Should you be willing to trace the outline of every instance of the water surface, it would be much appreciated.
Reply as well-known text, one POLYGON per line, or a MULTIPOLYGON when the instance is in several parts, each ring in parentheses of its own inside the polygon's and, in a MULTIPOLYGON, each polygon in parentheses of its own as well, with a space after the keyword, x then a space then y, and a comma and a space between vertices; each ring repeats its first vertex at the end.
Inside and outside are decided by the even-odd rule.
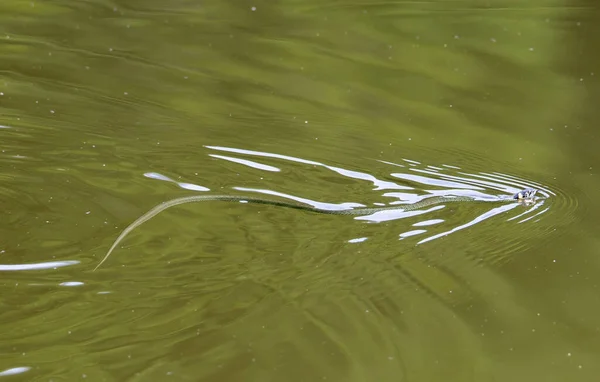
POLYGON ((598 9, 595 2, 540 0, 524 4, 508 1, 322 3, 308 0, 282 3, 151 1, 24 2, 12 0, 0 4, 0 380, 344 381, 596 381, 600 354, 598 228, 597 176, 598 66, 598 9), (122 230, 153 206, 179 196, 233 194, 303 202, 322 209, 410 204, 435 196, 470 196, 474 202, 442 203, 411 211, 396 210, 357 216, 319 214, 273 206, 238 203, 195 203, 166 210, 131 233, 97 272, 91 272, 122 230), (525 187, 539 188, 542 199, 532 206, 488 202, 499 195, 508 196, 525 187))

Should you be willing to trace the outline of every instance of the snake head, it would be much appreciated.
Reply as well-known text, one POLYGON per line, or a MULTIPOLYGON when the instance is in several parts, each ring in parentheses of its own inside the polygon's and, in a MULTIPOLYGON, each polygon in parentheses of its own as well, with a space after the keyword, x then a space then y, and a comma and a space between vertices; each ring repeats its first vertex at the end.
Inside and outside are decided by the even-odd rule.
POLYGON ((514 199, 521 200, 529 200, 533 199, 537 191, 537 189, 529 188, 527 188, 517 193, 513 196, 514 199))

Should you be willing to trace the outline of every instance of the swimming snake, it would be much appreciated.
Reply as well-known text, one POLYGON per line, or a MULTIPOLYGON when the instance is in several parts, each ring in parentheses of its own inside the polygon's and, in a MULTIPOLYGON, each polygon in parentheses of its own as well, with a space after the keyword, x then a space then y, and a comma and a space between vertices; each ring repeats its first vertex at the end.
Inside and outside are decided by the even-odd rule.
MULTIPOLYGON (((238 202, 270 205, 307 211, 316 213, 338 215, 363 215, 370 214, 381 211, 392 210, 412 211, 429 206, 448 202, 467 201, 478 201, 480 200, 467 196, 435 196, 426 198, 416 203, 391 206, 375 207, 353 208, 341 210, 327 210, 321 209, 305 204, 279 201, 252 197, 221 195, 197 195, 193 196, 183 197, 164 202, 154 207, 136 220, 123 230, 114 242, 104 257, 94 269, 94 271, 100 267, 107 259, 121 241, 132 231, 161 212, 167 209, 175 206, 189 203, 215 201, 238 202)), ((490 199, 482 200, 489 202, 524 202, 528 203, 533 201, 537 190, 531 188, 527 188, 513 195, 500 196, 490 199)))

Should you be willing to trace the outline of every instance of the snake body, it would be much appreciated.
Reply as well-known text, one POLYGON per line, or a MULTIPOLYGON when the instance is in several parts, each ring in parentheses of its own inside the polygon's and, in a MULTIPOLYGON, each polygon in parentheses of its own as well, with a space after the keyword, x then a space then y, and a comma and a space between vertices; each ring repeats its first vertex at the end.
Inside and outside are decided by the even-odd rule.
MULTIPOLYGON (((467 196, 437 196, 426 198, 416 203, 391 206, 375 207, 353 208, 341 210, 329 210, 321 209, 305 204, 279 201, 252 197, 229 195, 197 195, 193 196, 183 197, 164 202, 156 206, 137 219, 122 231, 99 264, 94 269, 94 271, 100 267, 107 259, 120 242, 133 230, 166 209, 179 205, 190 203, 214 201, 235 202, 239 202, 270 205, 306 211, 315 213, 337 215, 361 215, 372 214, 381 211, 397 210, 408 211, 416 210, 425 207, 449 202, 468 201, 474 201, 478 200, 467 196)), ((499 196, 495 198, 483 200, 489 202, 526 202, 533 201, 536 189, 527 188, 511 196, 499 196)))

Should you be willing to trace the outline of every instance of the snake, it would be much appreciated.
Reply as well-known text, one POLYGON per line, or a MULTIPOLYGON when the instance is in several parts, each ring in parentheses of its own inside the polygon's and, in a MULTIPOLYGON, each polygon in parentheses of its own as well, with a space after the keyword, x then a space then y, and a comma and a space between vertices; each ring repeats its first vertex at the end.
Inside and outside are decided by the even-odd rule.
POLYGON ((361 215, 372 214, 381 211, 399 210, 406 211, 411 211, 434 205, 441 204, 448 202, 467 201, 510 202, 515 202, 529 204, 535 201, 535 195, 538 189, 527 188, 513 195, 501 195, 491 199, 480 200, 467 196, 437 196, 429 197, 415 203, 392 206, 372 207, 351 208, 340 210, 329 210, 316 208, 307 204, 287 202, 253 197, 230 195, 197 195, 177 198, 166 201, 156 206, 137 219, 122 231, 103 258, 94 269, 93 271, 97 270, 108 258, 121 241, 132 231, 155 216, 169 208, 180 205, 189 203, 214 201, 235 202, 258 204, 263 204, 288 208, 323 214, 338 215, 361 215))

